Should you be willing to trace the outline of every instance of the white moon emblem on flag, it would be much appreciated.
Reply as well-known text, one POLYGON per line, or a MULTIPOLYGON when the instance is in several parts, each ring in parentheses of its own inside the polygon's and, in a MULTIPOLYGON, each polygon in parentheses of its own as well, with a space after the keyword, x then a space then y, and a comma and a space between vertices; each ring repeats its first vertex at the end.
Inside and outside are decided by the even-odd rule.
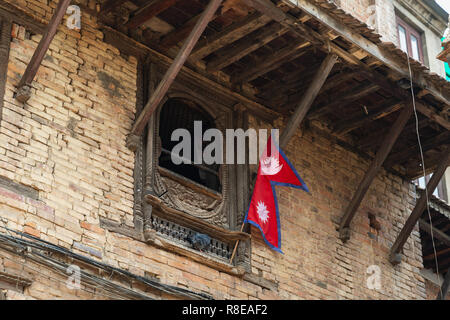
POLYGON ((274 175, 278 174, 281 170, 283 166, 279 164, 279 160, 275 157, 271 156, 261 160, 261 169, 263 174, 266 175, 274 175))
POLYGON ((259 201, 257 205, 257 213, 261 222, 265 223, 264 224, 268 221, 269 217, 269 212, 267 209, 267 208, 263 201, 259 201))

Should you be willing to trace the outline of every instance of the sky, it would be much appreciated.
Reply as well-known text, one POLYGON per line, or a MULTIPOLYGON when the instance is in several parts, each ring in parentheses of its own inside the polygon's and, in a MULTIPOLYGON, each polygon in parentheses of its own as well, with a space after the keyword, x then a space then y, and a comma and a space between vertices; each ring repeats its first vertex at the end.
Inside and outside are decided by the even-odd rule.
POLYGON ((437 3, 449 13, 450 13, 450 0, 436 0, 437 3))

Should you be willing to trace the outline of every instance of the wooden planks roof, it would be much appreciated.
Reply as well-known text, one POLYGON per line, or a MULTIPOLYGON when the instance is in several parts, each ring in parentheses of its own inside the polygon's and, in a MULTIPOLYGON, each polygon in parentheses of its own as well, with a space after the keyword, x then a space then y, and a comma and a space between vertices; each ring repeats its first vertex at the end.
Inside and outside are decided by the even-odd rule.
MULTIPOLYGON (((189 58, 187 66, 207 78, 214 80, 220 78, 221 84, 253 101, 265 106, 280 115, 289 117, 311 81, 324 58, 332 51, 339 55, 340 61, 335 66, 307 116, 308 121, 320 121, 326 124, 333 135, 350 143, 356 150, 370 157, 379 146, 382 137, 397 118, 402 104, 409 103, 410 95, 409 81, 403 71, 408 67, 406 57, 402 51, 391 44, 381 42, 380 36, 366 25, 340 9, 333 3, 323 0, 301 0, 304 10, 287 1, 253 0, 226 0, 215 14, 189 58), (376 46, 377 50, 364 50, 355 44, 356 40, 376 46), (311 5, 320 9, 322 20, 308 11, 311 5), (337 18, 341 24, 334 29, 329 26, 334 23, 337 18), (342 35, 343 31, 352 33, 355 39, 342 35), (382 54, 382 60, 377 56, 373 52, 382 54)), ((174 57, 207 4, 207 0, 138 0, 110 1, 103 1, 99 17, 104 24, 139 43, 169 57, 174 57)), ((433 169, 443 148, 450 143, 448 114, 450 91, 450 84, 418 62, 411 60, 411 66, 415 79, 416 106, 419 113, 419 127, 424 146, 426 166, 429 170, 433 169)), ((385 163, 385 168, 399 170, 404 177, 412 178, 421 174, 417 144, 415 119, 411 118, 385 163)))

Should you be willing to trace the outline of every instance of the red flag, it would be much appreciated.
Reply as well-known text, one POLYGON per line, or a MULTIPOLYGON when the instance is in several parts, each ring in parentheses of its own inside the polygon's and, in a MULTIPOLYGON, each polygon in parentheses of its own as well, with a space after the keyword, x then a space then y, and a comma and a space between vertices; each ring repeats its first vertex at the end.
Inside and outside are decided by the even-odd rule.
POLYGON ((249 223, 259 228, 265 241, 272 249, 282 253, 281 248, 281 242, 280 223, 277 199, 276 197, 275 186, 285 186, 299 188, 310 192, 293 166, 284 154, 273 141, 271 136, 269 137, 265 151, 260 159, 258 173, 250 205, 245 218, 244 223, 249 223))

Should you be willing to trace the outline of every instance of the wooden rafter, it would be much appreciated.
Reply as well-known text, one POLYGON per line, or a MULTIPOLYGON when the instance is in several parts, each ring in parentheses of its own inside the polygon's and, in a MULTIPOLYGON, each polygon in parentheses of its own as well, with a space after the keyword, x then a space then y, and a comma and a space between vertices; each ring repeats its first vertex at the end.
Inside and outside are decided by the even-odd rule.
POLYGON ((356 100, 358 100, 370 94, 379 90, 379 86, 375 84, 361 84, 346 94, 342 95, 341 92, 334 97, 330 99, 330 103, 322 105, 315 109, 308 118, 311 119, 316 119, 328 113, 333 111, 334 108, 339 106, 341 107, 356 100))
POLYGON ((309 42, 299 43, 290 44, 284 48, 274 53, 269 57, 262 59, 261 58, 261 62, 254 65, 240 73, 232 77, 231 80, 232 83, 243 83, 248 82, 261 76, 281 66, 282 65, 299 57, 306 53, 302 49, 309 46, 311 44, 309 42))
POLYGON ((260 28, 269 23, 271 19, 269 17, 263 16, 259 13, 255 13, 227 27, 223 30, 213 35, 199 41, 189 58, 189 60, 194 62, 200 60, 213 52, 218 50, 260 28))
POLYGON ((177 56, 147 103, 133 126, 129 138, 132 142, 136 136, 140 136, 144 130, 146 125, 152 114, 158 106, 181 69, 198 40, 208 24, 221 3, 223 0, 211 0, 192 31, 184 43, 177 56))
MULTIPOLYGON (((286 5, 293 6, 297 6, 306 13, 310 15, 332 30, 346 39, 358 48, 359 48, 368 53, 376 59, 389 67, 404 78, 409 78, 409 71, 407 66, 393 59, 383 50, 376 44, 350 28, 337 19, 329 14, 322 8, 314 4, 307 0, 295 0, 296 5, 289 0, 282 0, 286 5)), ((437 99, 446 105, 450 105, 450 97, 445 95, 429 81, 428 81, 421 75, 417 75, 414 77, 414 81, 420 88, 425 88, 437 99)), ((256 2, 266 2, 266 0, 250 0, 256 2)))
POLYGON ((262 28, 251 34, 237 41, 230 46, 219 52, 216 58, 210 60, 207 64, 207 70, 211 72, 218 71, 235 62, 273 40, 281 36, 289 31, 289 29, 284 27, 277 23, 275 23, 266 28, 262 28))
MULTIPOLYGON (((427 194, 424 192, 421 196, 411 214, 407 220, 404 226, 400 232, 393 245, 390 252, 390 259, 391 263, 396 264, 400 263, 401 259, 401 255, 400 254, 415 225, 423 213, 426 207, 427 203, 427 194)), ((433 193, 441 179, 450 162, 450 148, 447 148, 442 154, 440 158, 440 163, 434 172, 431 178, 426 187, 430 196, 433 193)))
MULTIPOLYGON (((385 162, 385 167, 390 168, 401 160, 410 158, 415 155, 419 155, 420 150, 419 145, 416 143, 411 146, 406 147, 399 150, 389 156, 385 162)), ((450 131, 445 131, 433 137, 426 139, 422 139, 421 143, 422 151, 424 153, 440 145, 445 145, 450 143, 450 131)))
MULTIPOLYGON (((372 75, 372 79, 378 79, 382 81, 385 77, 375 71, 370 69, 370 65, 364 63, 351 53, 343 49, 325 37, 296 19, 275 6, 270 0, 242 0, 266 15, 285 26, 290 27, 292 31, 302 39, 307 39, 318 48, 324 51, 331 51, 335 53, 342 59, 350 64, 365 70, 372 75)), ((338 34, 347 39, 364 52, 368 53, 376 60, 390 67, 396 72, 405 78, 409 78, 409 72, 408 68, 386 55, 385 51, 378 47, 378 45, 372 42, 343 24, 337 19, 331 16, 320 7, 305 0, 299 0, 294 4, 287 0, 282 0, 282 2, 291 7, 299 7, 306 14, 316 19, 338 34)), ((448 105, 450 100, 448 96, 442 96, 439 89, 420 75, 413 80, 419 87, 426 88, 436 99, 448 105)), ((418 111, 428 117, 431 118, 445 128, 450 130, 450 122, 419 101, 416 101, 416 106, 418 111)), ((390 88, 398 91, 402 90, 396 85, 390 88)))
POLYGON ((142 25, 146 22, 162 12, 166 10, 175 4, 178 0, 152 0, 145 8, 141 9, 125 23, 125 26, 130 29, 135 29, 142 25))
POLYGON ((304 95, 297 107, 294 113, 291 117, 284 130, 280 138, 280 147, 283 148, 287 145, 289 141, 305 117, 315 99, 320 91, 332 69, 338 60, 337 56, 334 54, 329 54, 325 59, 316 74, 311 84, 304 95))
POLYGON ((434 226, 433 227, 424 219, 419 219, 419 225, 420 229, 424 231, 431 236, 432 234, 434 238, 435 238, 439 240, 447 246, 450 247, 450 236, 441 231, 434 226))
MULTIPOLYGON (((198 14, 193 17, 187 21, 184 25, 174 30, 162 38, 159 43, 159 46, 163 48, 168 49, 174 46, 182 40, 186 38, 192 30, 202 14, 198 14)), ((214 19, 218 14, 216 13, 212 20, 214 20, 214 19)))
POLYGON ((112 11, 127 1, 129 0, 107 0, 101 7, 99 14, 99 16, 102 15, 106 14, 112 11))
MULTIPOLYGON (((383 138, 387 133, 389 129, 387 128, 383 128, 375 131, 371 134, 363 138, 359 139, 358 144, 357 142, 357 147, 361 149, 373 149, 380 146, 382 142, 383 138)), ((405 127, 403 131, 406 133, 415 133, 417 127, 415 121, 410 121, 405 127)), ((425 119, 419 122, 419 130, 429 125, 431 121, 430 119, 425 119)))
POLYGON ((63 18, 71 1, 72 0, 60 0, 52 17, 37 48, 34 53, 18 85, 18 88, 16 94, 16 99, 21 102, 25 102, 29 99, 30 95, 30 87, 33 80, 47 52, 51 42, 52 41, 63 18))
POLYGON ((349 132, 361 127, 371 122, 382 118, 396 111, 404 104, 396 99, 390 99, 379 107, 372 111, 367 115, 354 117, 349 119, 342 120, 334 124, 333 131, 336 135, 342 135, 349 132))
POLYGON ((397 119, 391 127, 376 155, 365 175, 358 187, 341 220, 339 228, 339 235, 341 240, 345 242, 350 238, 349 226, 359 207, 363 199, 373 180, 379 171, 392 148, 413 112, 413 107, 408 103, 403 109, 397 119))

